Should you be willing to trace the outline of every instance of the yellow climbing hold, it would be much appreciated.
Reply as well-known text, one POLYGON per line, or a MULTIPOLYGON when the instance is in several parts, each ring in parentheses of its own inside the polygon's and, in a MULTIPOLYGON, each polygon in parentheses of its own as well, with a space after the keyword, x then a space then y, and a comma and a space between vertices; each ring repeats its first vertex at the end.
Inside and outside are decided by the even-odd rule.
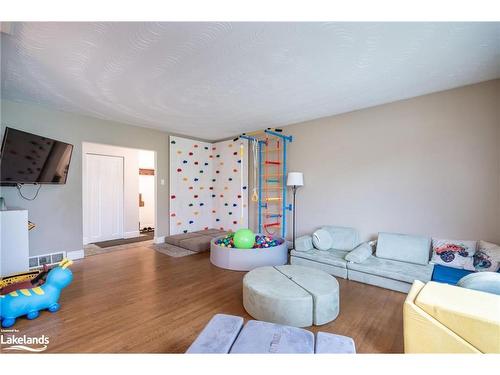
POLYGON ((29 290, 27 289, 21 289, 19 290, 23 295, 27 296, 31 296, 31 294, 29 290))

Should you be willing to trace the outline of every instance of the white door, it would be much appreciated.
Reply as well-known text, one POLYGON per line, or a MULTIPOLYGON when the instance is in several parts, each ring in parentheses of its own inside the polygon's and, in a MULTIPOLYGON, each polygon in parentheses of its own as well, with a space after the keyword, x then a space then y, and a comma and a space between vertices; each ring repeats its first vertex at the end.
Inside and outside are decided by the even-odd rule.
POLYGON ((84 191, 84 221, 86 225, 84 232, 85 242, 90 243, 114 239, 123 238, 123 227, 124 183, 123 168, 124 162, 123 157, 89 154, 85 154, 85 158, 84 191))

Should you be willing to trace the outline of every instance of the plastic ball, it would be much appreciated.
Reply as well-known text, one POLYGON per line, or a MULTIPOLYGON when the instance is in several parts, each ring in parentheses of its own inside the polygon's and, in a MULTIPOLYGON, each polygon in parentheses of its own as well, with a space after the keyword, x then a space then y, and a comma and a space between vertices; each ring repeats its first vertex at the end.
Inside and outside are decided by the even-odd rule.
POLYGON ((244 228, 246 229, 240 229, 235 232, 234 235, 233 239, 235 247, 241 249, 252 249, 255 243, 255 234, 249 229, 244 228))

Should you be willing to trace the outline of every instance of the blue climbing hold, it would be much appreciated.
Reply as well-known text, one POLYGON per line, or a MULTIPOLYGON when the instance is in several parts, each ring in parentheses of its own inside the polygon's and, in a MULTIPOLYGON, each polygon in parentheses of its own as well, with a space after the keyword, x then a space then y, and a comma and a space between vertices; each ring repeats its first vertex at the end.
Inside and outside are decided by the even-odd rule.
POLYGON ((194 222, 195 221, 191 220, 190 219, 189 224, 193 224, 194 222))

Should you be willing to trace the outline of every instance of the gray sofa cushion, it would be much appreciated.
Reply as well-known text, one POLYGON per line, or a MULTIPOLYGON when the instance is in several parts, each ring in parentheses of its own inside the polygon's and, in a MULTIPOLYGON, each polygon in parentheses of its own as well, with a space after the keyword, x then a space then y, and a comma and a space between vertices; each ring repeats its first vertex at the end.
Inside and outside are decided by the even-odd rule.
POLYGON ((376 251, 376 257, 381 258, 409 263, 425 265, 429 262, 431 247, 431 238, 426 237, 402 234, 386 233, 379 233, 376 251))
POLYGON ((370 274, 376 275, 395 280, 403 281, 409 283, 413 283, 416 279, 425 282, 430 281, 433 273, 433 265, 429 264, 425 265, 421 265, 410 263, 386 259, 382 259, 374 256, 371 256, 362 263, 348 263, 347 266, 348 270, 354 270, 370 274))
POLYGON ((349 262, 360 263, 364 261, 373 254, 373 249, 371 245, 367 242, 366 242, 359 245, 345 256, 345 260, 349 262))
POLYGON ((321 250, 313 249, 305 252, 301 251, 296 251, 292 250, 290 255, 302 258, 312 260, 317 262, 335 266, 343 268, 346 268, 347 261, 344 259, 347 253, 347 251, 331 249, 329 250, 321 250))
POLYGON ((295 249, 293 250, 300 251, 306 251, 311 250, 314 248, 312 240, 312 236, 306 235, 307 236, 303 236, 296 238, 295 243, 295 249))
POLYGON ((323 229, 329 232, 332 238, 332 248, 339 250, 349 251, 356 247, 360 242, 359 238, 359 234, 357 230, 353 228, 333 226, 324 226, 320 229, 323 229))

